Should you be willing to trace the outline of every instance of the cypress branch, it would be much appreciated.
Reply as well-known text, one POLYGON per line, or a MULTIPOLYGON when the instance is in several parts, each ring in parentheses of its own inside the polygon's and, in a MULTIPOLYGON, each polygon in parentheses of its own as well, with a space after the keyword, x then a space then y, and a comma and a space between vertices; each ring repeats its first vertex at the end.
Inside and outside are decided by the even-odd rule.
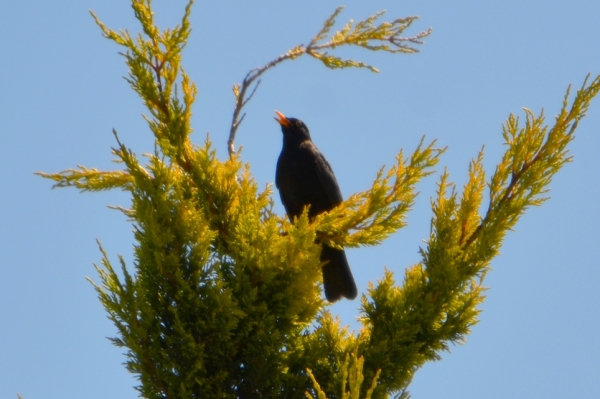
POLYGON ((567 149, 577 126, 600 89, 600 77, 583 84, 569 107, 569 90, 553 126, 546 126, 544 116, 526 110, 524 127, 512 113, 502 128, 507 150, 488 181, 483 166, 483 150, 470 162, 467 182, 458 195, 447 170, 441 174, 432 207, 431 231, 419 263, 406 269, 402 285, 397 285, 390 270, 361 297, 361 332, 352 334, 324 307, 319 286, 319 240, 336 247, 377 245, 403 226, 416 197, 415 185, 433 172, 445 150, 424 141, 407 157, 400 150, 391 169, 380 168, 369 190, 351 195, 343 204, 311 222, 306 212, 293 223, 274 213, 271 187, 260 191, 248 168, 233 151, 233 138, 243 118, 242 109, 253 96, 264 72, 282 62, 308 53, 329 68, 370 67, 360 62, 337 58, 326 53, 346 44, 391 53, 418 51, 409 45, 419 43, 431 30, 406 38, 401 36, 417 17, 376 24, 383 12, 354 24, 351 20, 339 32, 329 35, 342 8, 337 8, 307 46, 300 45, 261 68, 250 71, 241 85, 233 85, 236 101, 229 139, 229 159, 219 161, 208 137, 202 146, 191 143, 191 115, 197 89, 181 65, 182 52, 191 31, 189 19, 193 1, 188 2, 180 25, 161 31, 154 23, 150 0, 131 0, 143 32, 134 38, 126 31, 111 31, 92 13, 104 36, 122 46, 129 71, 127 81, 149 110, 145 118, 155 139, 155 153, 145 155, 146 164, 115 134, 117 146, 111 150, 122 170, 105 171, 84 167, 39 175, 55 182, 54 187, 74 187, 84 192, 119 188, 131 192, 131 207, 121 209, 133 222, 135 243, 133 266, 119 257, 120 271, 115 270, 101 245, 100 283, 91 282, 118 333, 110 342, 125 349, 126 367, 139 378, 138 392, 144 398, 271 397, 384 398, 394 394, 407 399, 407 388, 415 372, 427 361, 435 360, 452 344, 464 342, 480 311, 477 306, 484 300, 482 281, 508 232, 530 206, 543 204, 550 180, 571 159, 567 149), (486 188, 490 191, 486 214, 479 213, 486 188))

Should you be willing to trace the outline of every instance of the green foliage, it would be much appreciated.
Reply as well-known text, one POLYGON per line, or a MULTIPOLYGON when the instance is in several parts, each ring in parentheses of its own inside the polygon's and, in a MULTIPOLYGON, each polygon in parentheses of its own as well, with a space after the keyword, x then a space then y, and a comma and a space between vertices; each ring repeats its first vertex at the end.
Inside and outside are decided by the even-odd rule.
MULTIPOLYGON (((126 349, 126 367, 140 379, 139 392, 144 398, 283 398, 384 398, 396 393, 400 398, 408 398, 407 387, 417 369, 449 348, 449 343, 461 343, 477 321, 478 305, 484 300, 482 281, 506 234, 529 206, 542 204, 546 188, 556 172, 569 160, 567 148, 577 124, 600 89, 600 77, 582 86, 569 108, 567 92, 562 110, 552 127, 544 127, 544 118, 527 111, 524 128, 512 114, 503 128, 507 150, 491 179, 486 183, 482 152, 469 165, 469 179, 459 196, 444 171, 438 184, 437 198, 432 199, 433 216, 429 241, 421 251, 422 261, 406 270, 402 286, 397 286, 390 271, 362 297, 362 330, 355 336, 330 315, 321 299, 319 253, 315 238, 336 246, 375 245, 405 225, 406 216, 416 197, 415 184, 432 172, 444 150, 422 142, 408 158, 399 152, 395 166, 377 173, 371 189, 353 195, 339 207, 309 223, 306 213, 293 224, 274 213, 271 187, 261 191, 238 155, 219 162, 208 138, 201 147, 190 142, 190 117, 197 89, 180 65, 182 50, 190 33, 191 0, 178 27, 161 32, 154 24, 149 0, 131 1, 144 32, 133 39, 129 33, 109 30, 94 16, 104 35, 126 49, 125 57, 130 70, 128 81, 150 110, 146 119, 155 139, 155 150, 142 165, 136 154, 118 139, 112 152, 123 170, 100 171, 83 167, 40 176, 55 180, 55 187, 75 187, 84 192, 119 188, 132 194, 131 208, 120 208, 135 225, 134 268, 119 259, 120 269, 116 270, 101 246, 102 266, 97 267, 101 282, 93 284, 119 335, 111 342, 126 349), (484 216, 479 213, 488 186, 489 206, 484 216)), ((331 48, 343 44, 358 45, 371 50, 403 51, 372 43, 380 38, 401 33, 413 19, 372 26, 381 13, 362 22, 349 24, 331 38, 331 48)), ((316 49, 332 28, 338 9, 307 48, 316 49)), ((236 98, 246 103, 245 86, 238 87, 236 98)), ((233 128, 242 121, 234 118, 233 128)))

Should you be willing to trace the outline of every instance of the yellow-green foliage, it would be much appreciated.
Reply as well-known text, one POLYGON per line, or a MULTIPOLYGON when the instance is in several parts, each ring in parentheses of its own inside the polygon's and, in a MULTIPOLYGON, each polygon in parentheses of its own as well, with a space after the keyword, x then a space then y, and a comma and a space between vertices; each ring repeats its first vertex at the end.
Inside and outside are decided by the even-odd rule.
MULTIPOLYGON (((139 392, 145 398, 383 398, 393 394, 408 397, 406 389, 415 371, 453 343, 462 343, 478 316, 477 306, 484 298, 481 283, 505 236, 528 206, 541 204, 549 180, 569 159, 566 148, 591 99, 600 91, 600 77, 580 88, 570 108, 565 95, 564 107, 552 127, 544 127, 544 119, 527 110, 524 128, 512 114, 503 128, 507 151, 488 182, 482 164, 483 152, 470 163, 468 181, 459 196, 445 171, 440 178, 437 197, 432 200, 433 215, 430 238, 421 252, 423 261, 407 269, 402 286, 397 286, 390 271, 362 297, 362 330, 354 336, 328 313, 321 298, 319 252, 315 238, 336 246, 376 245, 405 224, 406 215, 416 198, 415 184, 432 172, 444 150, 423 142, 408 158, 399 152, 396 165, 377 172, 371 189, 353 195, 339 207, 309 223, 306 213, 293 224, 272 212, 272 189, 259 190, 248 169, 236 154, 221 163, 207 138, 201 147, 190 142, 190 117, 197 90, 181 66, 181 53, 190 32, 191 1, 179 26, 161 32, 154 24, 149 0, 133 0, 132 5, 144 32, 134 38, 126 31, 116 32, 106 27, 94 16, 104 35, 126 49, 125 57, 130 70, 128 81, 148 108, 147 122, 155 138, 155 151, 143 164, 132 150, 118 140, 112 152, 124 169, 113 171, 100 171, 83 167, 41 176, 54 180, 59 188, 72 186, 86 192, 120 188, 131 193, 131 208, 120 208, 134 223, 136 245, 133 269, 120 259, 121 271, 115 270, 103 248, 99 283, 94 286, 119 334, 111 342, 126 349, 126 367, 140 379, 139 392), (490 202, 485 215, 479 213, 487 186, 490 202)), ((305 51, 333 67, 365 65, 335 59, 320 50, 345 44, 356 45, 372 50, 409 51, 401 46, 391 50, 378 43, 383 37, 394 38, 413 22, 411 18, 373 26, 380 13, 355 25, 349 23, 322 46, 339 13, 337 9, 305 51)), ((251 96, 244 95, 248 81, 236 91, 237 113, 251 96)), ((242 120, 234 116, 233 133, 242 120)))
POLYGON ((323 28, 311 41, 308 46, 298 46, 290 51, 295 57, 303 51, 323 62, 325 66, 333 69, 351 67, 367 68, 373 72, 379 72, 375 67, 350 59, 341 59, 320 50, 327 48, 333 49, 345 45, 356 45, 374 51, 413 53, 419 51, 405 43, 422 44, 421 39, 429 35, 432 31, 431 29, 409 38, 400 36, 419 17, 410 17, 398 19, 391 22, 384 22, 376 26, 372 24, 385 14, 385 11, 381 11, 366 19, 355 24, 351 20, 339 31, 332 35, 329 41, 320 43, 327 38, 344 6, 340 6, 335 11, 325 22, 323 28))

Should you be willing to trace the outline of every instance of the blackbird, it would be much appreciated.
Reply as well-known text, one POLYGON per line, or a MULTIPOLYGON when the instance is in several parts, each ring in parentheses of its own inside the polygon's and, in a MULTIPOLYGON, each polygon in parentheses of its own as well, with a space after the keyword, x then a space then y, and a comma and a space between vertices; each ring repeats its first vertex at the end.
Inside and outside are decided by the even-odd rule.
MULTIPOLYGON (((339 187, 331 167, 328 162, 311 140, 308 128, 302 121, 295 118, 287 118, 282 113, 275 111, 278 116, 277 121, 281 126, 283 134, 283 147, 277 163, 276 176, 276 185, 279 191, 282 202, 291 221, 301 215, 305 207, 309 206, 308 215, 311 220, 320 213, 331 210, 343 201, 339 187)), ((334 302, 343 297, 354 299, 357 295, 357 289, 344 251, 323 244, 320 259, 322 263, 323 281, 326 299, 330 302, 334 302)))

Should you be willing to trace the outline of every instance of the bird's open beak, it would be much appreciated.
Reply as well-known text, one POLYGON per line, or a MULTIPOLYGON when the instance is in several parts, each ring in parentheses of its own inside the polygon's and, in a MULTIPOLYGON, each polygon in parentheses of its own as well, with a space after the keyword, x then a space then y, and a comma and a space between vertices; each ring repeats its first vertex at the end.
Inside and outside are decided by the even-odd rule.
POLYGON ((291 122, 285 117, 285 115, 280 112, 276 110, 275 113, 279 116, 274 118, 279 124, 285 127, 286 127, 290 126, 291 122))

